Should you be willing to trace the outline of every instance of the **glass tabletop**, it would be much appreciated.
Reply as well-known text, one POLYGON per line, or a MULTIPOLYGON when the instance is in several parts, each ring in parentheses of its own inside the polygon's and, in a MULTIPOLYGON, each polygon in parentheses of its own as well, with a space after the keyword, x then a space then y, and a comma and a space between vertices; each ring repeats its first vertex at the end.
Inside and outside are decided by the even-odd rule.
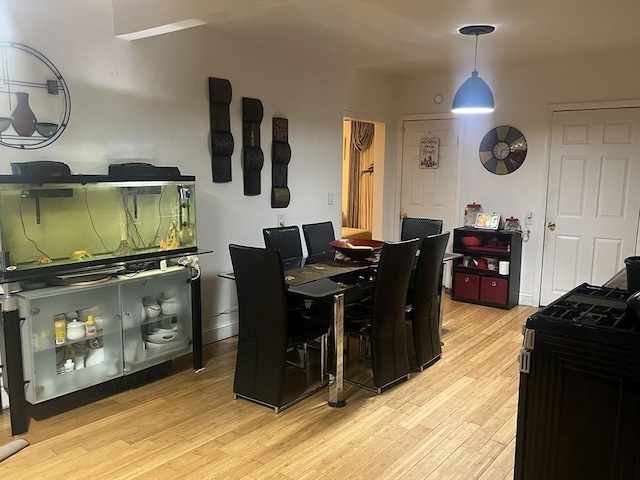
POLYGON ((321 298, 337 294, 337 293, 371 287, 375 284, 375 280, 377 272, 377 267, 373 266, 364 266, 360 269, 343 273, 297 285, 288 286, 288 292, 306 296, 313 298, 321 298))

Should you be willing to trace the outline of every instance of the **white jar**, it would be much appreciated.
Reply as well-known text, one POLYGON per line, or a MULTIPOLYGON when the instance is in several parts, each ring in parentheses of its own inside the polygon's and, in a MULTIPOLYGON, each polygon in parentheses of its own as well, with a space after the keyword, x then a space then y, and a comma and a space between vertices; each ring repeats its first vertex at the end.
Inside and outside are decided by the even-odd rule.
POLYGON ((168 315, 175 315, 177 312, 178 308, 177 304, 177 300, 174 298, 168 298, 170 299, 165 299, 161 301, 161 310, 163 314, 168 315))
POLYGON ((86 330, 85 323, 75 320, 67 323, 67 339, 72 341, 81 339, 85 338, 86 330))
POLYGON ((477 204, 474 202, 471 204, 467 204, 464 213, 464 226, 471 227, 475 226, 476 218, 478 214, 482 212, 481 204, 477 204))

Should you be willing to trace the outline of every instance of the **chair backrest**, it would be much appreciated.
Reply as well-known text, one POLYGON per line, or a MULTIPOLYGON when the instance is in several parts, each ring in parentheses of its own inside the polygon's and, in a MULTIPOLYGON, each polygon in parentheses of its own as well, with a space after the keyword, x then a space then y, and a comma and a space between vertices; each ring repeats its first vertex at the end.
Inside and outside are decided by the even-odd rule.
POLYGON ((402 219, 401 228, 401 241, 417 238, 421 240, 430 235, 438 234, 442 233, 443 225, 443 221, 438 219, 416 218, 406 217, 402 219))
POLYGON ((418 302, 422 298, 433 298, 439 295, 442 282, 443 259, 450 236, 450 232, 445 232, 440 234, 427 236, 423 239, 420 246, 420 252, 415 273, 415 277, 413 294, 414 302, 418 302))
POLYGON ((229 246, 235 278, 238 302, 239 327, 234 385, 234 393, 257 399, 270 405, 281 405, 284 381, 287 330, 286 323, 286 295, 281 255, 277 250, 241 246, 233 244, 229 246))
POLYGON ((300 233, 298 226, 288 226, 284 227, 274 227, 262 229, 266 248, 275 249, 279 251, 283 261, 288 265, 292 259, 302 261, 303 255, 300 233))
POLYGON ((409 373, 409 368, 406 345, 405 322, 405 309, 407 290, 413 262, 419 243, 418 238, 408 241, 393 243, 387 243, 383 246, 379 262, 374 296, 373 315, 371 327, 372 360, 375 387, 380 388, 400 377, 409 373))
POLYGON ((411 313, 411 325, 413 337, 413 344, 416 360, 416 366, 421 366, 441 354, 439 327, 440 303, 439 298, 442 288, 443 260, 446 248, 449 240, 450 232, 446 232, 441 234, 428 236, 422 241, 413 284, 413 290, 408 294, 412 304, 411 313))
POLYGON ((335 239, 335 235, 332 221, 323 222, 310 224, 303 224, 302 229, 308 253, 307 263, 315 263, 323 261, 332 260, 335 256, 335 250, 329 243, 335 239))

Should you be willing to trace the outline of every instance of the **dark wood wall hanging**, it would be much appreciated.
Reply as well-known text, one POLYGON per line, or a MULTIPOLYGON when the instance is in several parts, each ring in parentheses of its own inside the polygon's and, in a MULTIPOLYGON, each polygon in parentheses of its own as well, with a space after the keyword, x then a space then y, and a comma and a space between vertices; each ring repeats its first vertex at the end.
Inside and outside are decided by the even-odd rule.
POLYGON ((231 158, 234 148, 234 142, 233 137, 230 131, 230 116, 229 107, 232 96, 232 90, 229 80, 217 78, 209 77, 210 117, 211 141, 212 169, 212 174, 213 182, 218 183, 230 182, 232 179, 231 162, 231 158))
POLYGON ((290 192, 288 186, 288 167, 291 157, 291 149, 288 140, 288 120, 284 118, 280 118, 274 117, 272 127, 273 136, 272 149, 272 185, 271 204, 272 208, 284 208, 288 206, 290 202, 290 192))
POLYGON ((243 161, 244 195, 248 196, 259 195, 261 192, 260 173, 264 163, 264 156, 260 146, 260 127, 263 117, 263 106, 260 100, 243 97, 243 161))

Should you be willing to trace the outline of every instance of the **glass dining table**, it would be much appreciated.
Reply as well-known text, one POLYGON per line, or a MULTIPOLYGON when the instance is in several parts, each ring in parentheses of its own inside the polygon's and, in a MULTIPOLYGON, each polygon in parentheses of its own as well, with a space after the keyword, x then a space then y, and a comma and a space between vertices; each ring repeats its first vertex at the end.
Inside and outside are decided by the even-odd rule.
POLYGON ((324 302, 331 306, 330 353, 327 357, 328 361, 327 369, 329 376, 329 398, 328 405, 332 407, 342 407, 346 405, 344 397, 344 367, 343 363, 344 341, 344 305, 358 301, 373 295, 377 270, 376 262, 355 262, 334 260, 327 262, 313 264, 290 270, 285 271, 285 282, 288 286, 288 294, 320 302, 324 302))

